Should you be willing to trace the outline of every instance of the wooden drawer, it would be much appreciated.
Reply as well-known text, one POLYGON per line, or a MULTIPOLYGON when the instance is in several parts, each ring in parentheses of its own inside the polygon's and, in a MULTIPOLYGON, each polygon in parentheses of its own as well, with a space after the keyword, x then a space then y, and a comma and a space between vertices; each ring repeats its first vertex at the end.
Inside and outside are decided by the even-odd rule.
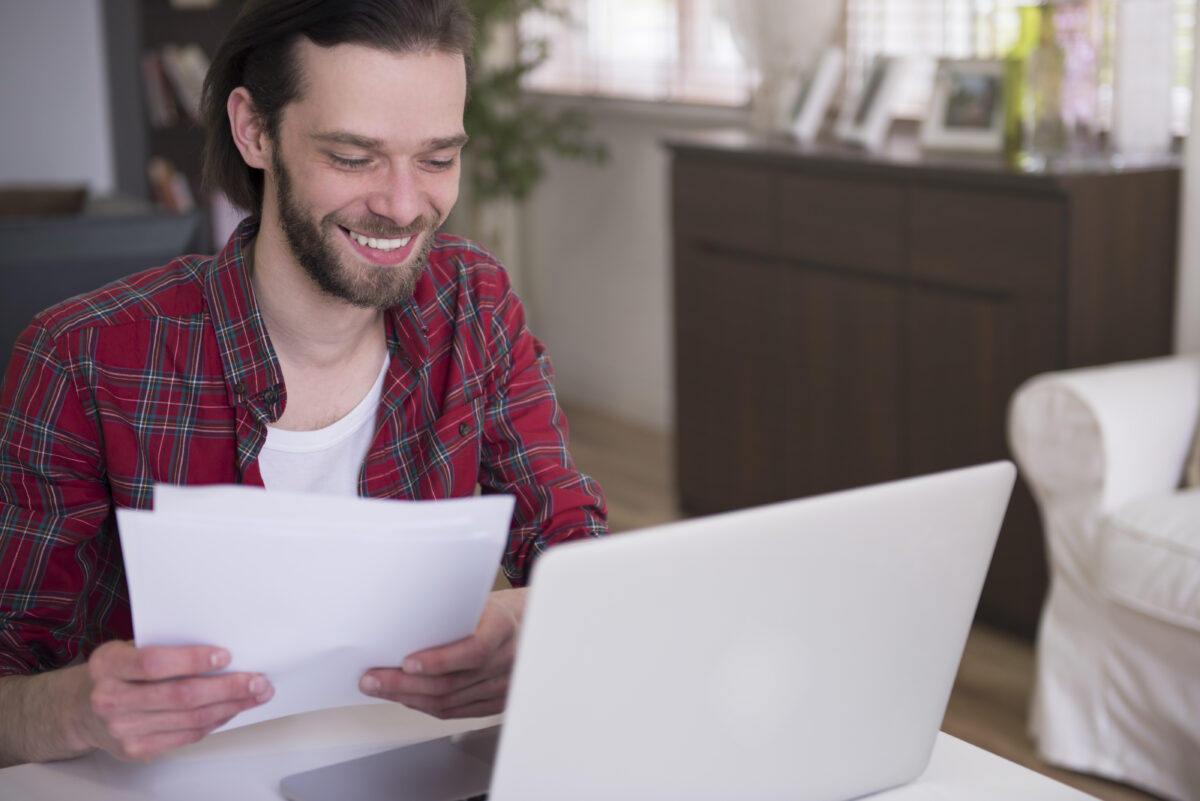
POLYGON ((916 277, 935 279, 968 288, 1005 291, 1026 291, 1045 296, 1059 293, 1064 267, 1064 234, 1066 212, 1062 200, 1051 196, 1011 194, 918 186, 911 191, 911 274, 916 277))
POLYGON ((899 183, 845 178, 827 178, 791 172, 780 177, 781 248, 783 256, 817 264, 849 267, 898 274, 903 268, 903 207, 904 191, 899 183))
POLYGON ((673 211, 676 230, 679 235, 700 242, 763 254, 774 254, 777 249, 775 220, 771 210, 771 200, 773 176, 769 169, 748 165, 697 162, 677 156, 673 172, 673 211))

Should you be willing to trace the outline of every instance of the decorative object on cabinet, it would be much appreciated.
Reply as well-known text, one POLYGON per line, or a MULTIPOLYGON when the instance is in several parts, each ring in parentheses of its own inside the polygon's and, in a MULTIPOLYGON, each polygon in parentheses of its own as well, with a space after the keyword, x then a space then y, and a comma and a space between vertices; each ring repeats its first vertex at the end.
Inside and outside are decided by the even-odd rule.
MULTIPOLYGON (((897 134, 879 154, 833 143, 805 145, 733 130, 672 136, 677 467, 682 509, 700 515, 1007 457, 1004 414, 1013 392, 1027 377, 1051 370, 1168 353, 1172 342, 1179 183, 1178 159, 1118 170, 1105 157, 1034 175, 1017 171, 1002 155, 922 153, 914 142, 897 134)), ((1031 638, 1044 595, 1047 571, 1036 508, 1026 487, 1017 486, 980 604, 979 619, 1031 638)))
MULTIPOLYGON (((1058 40, 1055 25, 1055 5, 1044 3, 1031 9, 1040 15, 1037 42, 1024 61, 1020 110, 1022 127, 1020 156, 1025 167, 1031 170, 1044 170, 1051 160, 1066 154, 1071 137, 1064 116, 1064 98, 1063 94, 1066 62, 1065 52, 1058 40)), ((1027 6, 1022 12, 1031 10, 1027 6)))
POLYGON ((1170 0, 1118 0, 1115 34, 1112 141, 1117 151, 1126 156, 1158 155, 1170 151, 1172 142, 1171 113, 1174 68, 1172 48, 1174 5, 1170 0))
POLYGON ((843 141, 859 145, 871 151, 879 150, 886 141, 892 120, 892 104, 896 91, 902 80, 904 61, 898 57, 879 55, 874 58, 861 91, 851 101, 843 103, 837 126, 838 137, 843 141))
POLYGON ((930 109, 922 126, 920 136, 922 146, 929 149, 998 152, 1003 150, 1005 138, 1004 81, 1005 63, 999 60, 944 60, 939 63, 930 109))
POLYGON ((751 98, 751 126, 762 133, 790 133, 794 119, 795 99, 804 76, 808 75, 833 41, 845 15, 844 0, 719 0, 719 11, 728 24, 735 44, 746 63, 759 71, 760 81, 751 98))
POLYGON ((831 47, 826 49, 812 73, 804 80, 793 107, 793 121, 791 130, 796 139, 802 142, 812 142, 817 138, 842 78, 845 58, 844 51, 838 47, 831 47))

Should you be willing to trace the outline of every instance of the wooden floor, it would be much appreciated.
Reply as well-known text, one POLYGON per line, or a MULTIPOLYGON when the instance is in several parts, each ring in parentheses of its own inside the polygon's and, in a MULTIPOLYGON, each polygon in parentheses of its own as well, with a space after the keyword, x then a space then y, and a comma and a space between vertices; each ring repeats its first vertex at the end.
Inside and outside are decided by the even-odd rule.
MULTIPOLYGON (((1157 801, 1156 797, 1120 784, 1051 767, 1040 761, 1026 732, 1026 714, 1033 683, 1033 653, 1030 643, 984 626, 976 626, 970 635, 942 728, 955 736, 1108 801, 1157 801)), ((672 444, 667 436, 568 404, 567 412, 571 435, 571 451, 579 468, 600 482, 608 497, 611 530, 623 532, 679 519, 672 465, 672 444)))

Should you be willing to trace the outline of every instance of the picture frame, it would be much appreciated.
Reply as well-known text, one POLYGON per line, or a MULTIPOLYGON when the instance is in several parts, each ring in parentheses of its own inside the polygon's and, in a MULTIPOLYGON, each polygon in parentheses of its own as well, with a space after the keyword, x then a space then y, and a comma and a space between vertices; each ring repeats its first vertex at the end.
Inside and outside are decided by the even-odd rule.
POLYGON ((869 150, 879 150, 886 141, 893 115, 892 108, 895 95, 902 78, 904 62, 899 56, 877 55, 873 60, 861 90, 850 102, 844 103, 837 123, 837 137, 843 141, 859 145, 869 150))
POLYGON ((997 59, 941 59, 938 65, 930 107, 920 131, 920 142, 924 149, 999 153, 1004 149, 1005 140, 1005 63, 997 59))
POLYGON ((798 141, 808 143, 816 140, 842 78, 845 59, 844 51, 840 47, 832 46, 825 50, 813 71, 802 83, 793 106, 792 121, 792 133, 798 141))

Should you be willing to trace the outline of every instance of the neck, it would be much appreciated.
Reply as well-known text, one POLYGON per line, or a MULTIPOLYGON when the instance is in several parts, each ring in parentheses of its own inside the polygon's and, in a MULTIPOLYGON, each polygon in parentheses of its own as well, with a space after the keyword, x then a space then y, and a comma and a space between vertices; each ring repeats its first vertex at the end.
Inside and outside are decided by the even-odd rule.
POLYGON ((348 364, 364 352, 381 352, 385 347, 383 315, 380 311, 356 306, 323 293, 295 261, 279 234, 272 236, 263 228, 251 248, 252 260, 251 279, 259 308, 276 354, 284 365, 292 364, 307 369, 329 369, 348 364))

